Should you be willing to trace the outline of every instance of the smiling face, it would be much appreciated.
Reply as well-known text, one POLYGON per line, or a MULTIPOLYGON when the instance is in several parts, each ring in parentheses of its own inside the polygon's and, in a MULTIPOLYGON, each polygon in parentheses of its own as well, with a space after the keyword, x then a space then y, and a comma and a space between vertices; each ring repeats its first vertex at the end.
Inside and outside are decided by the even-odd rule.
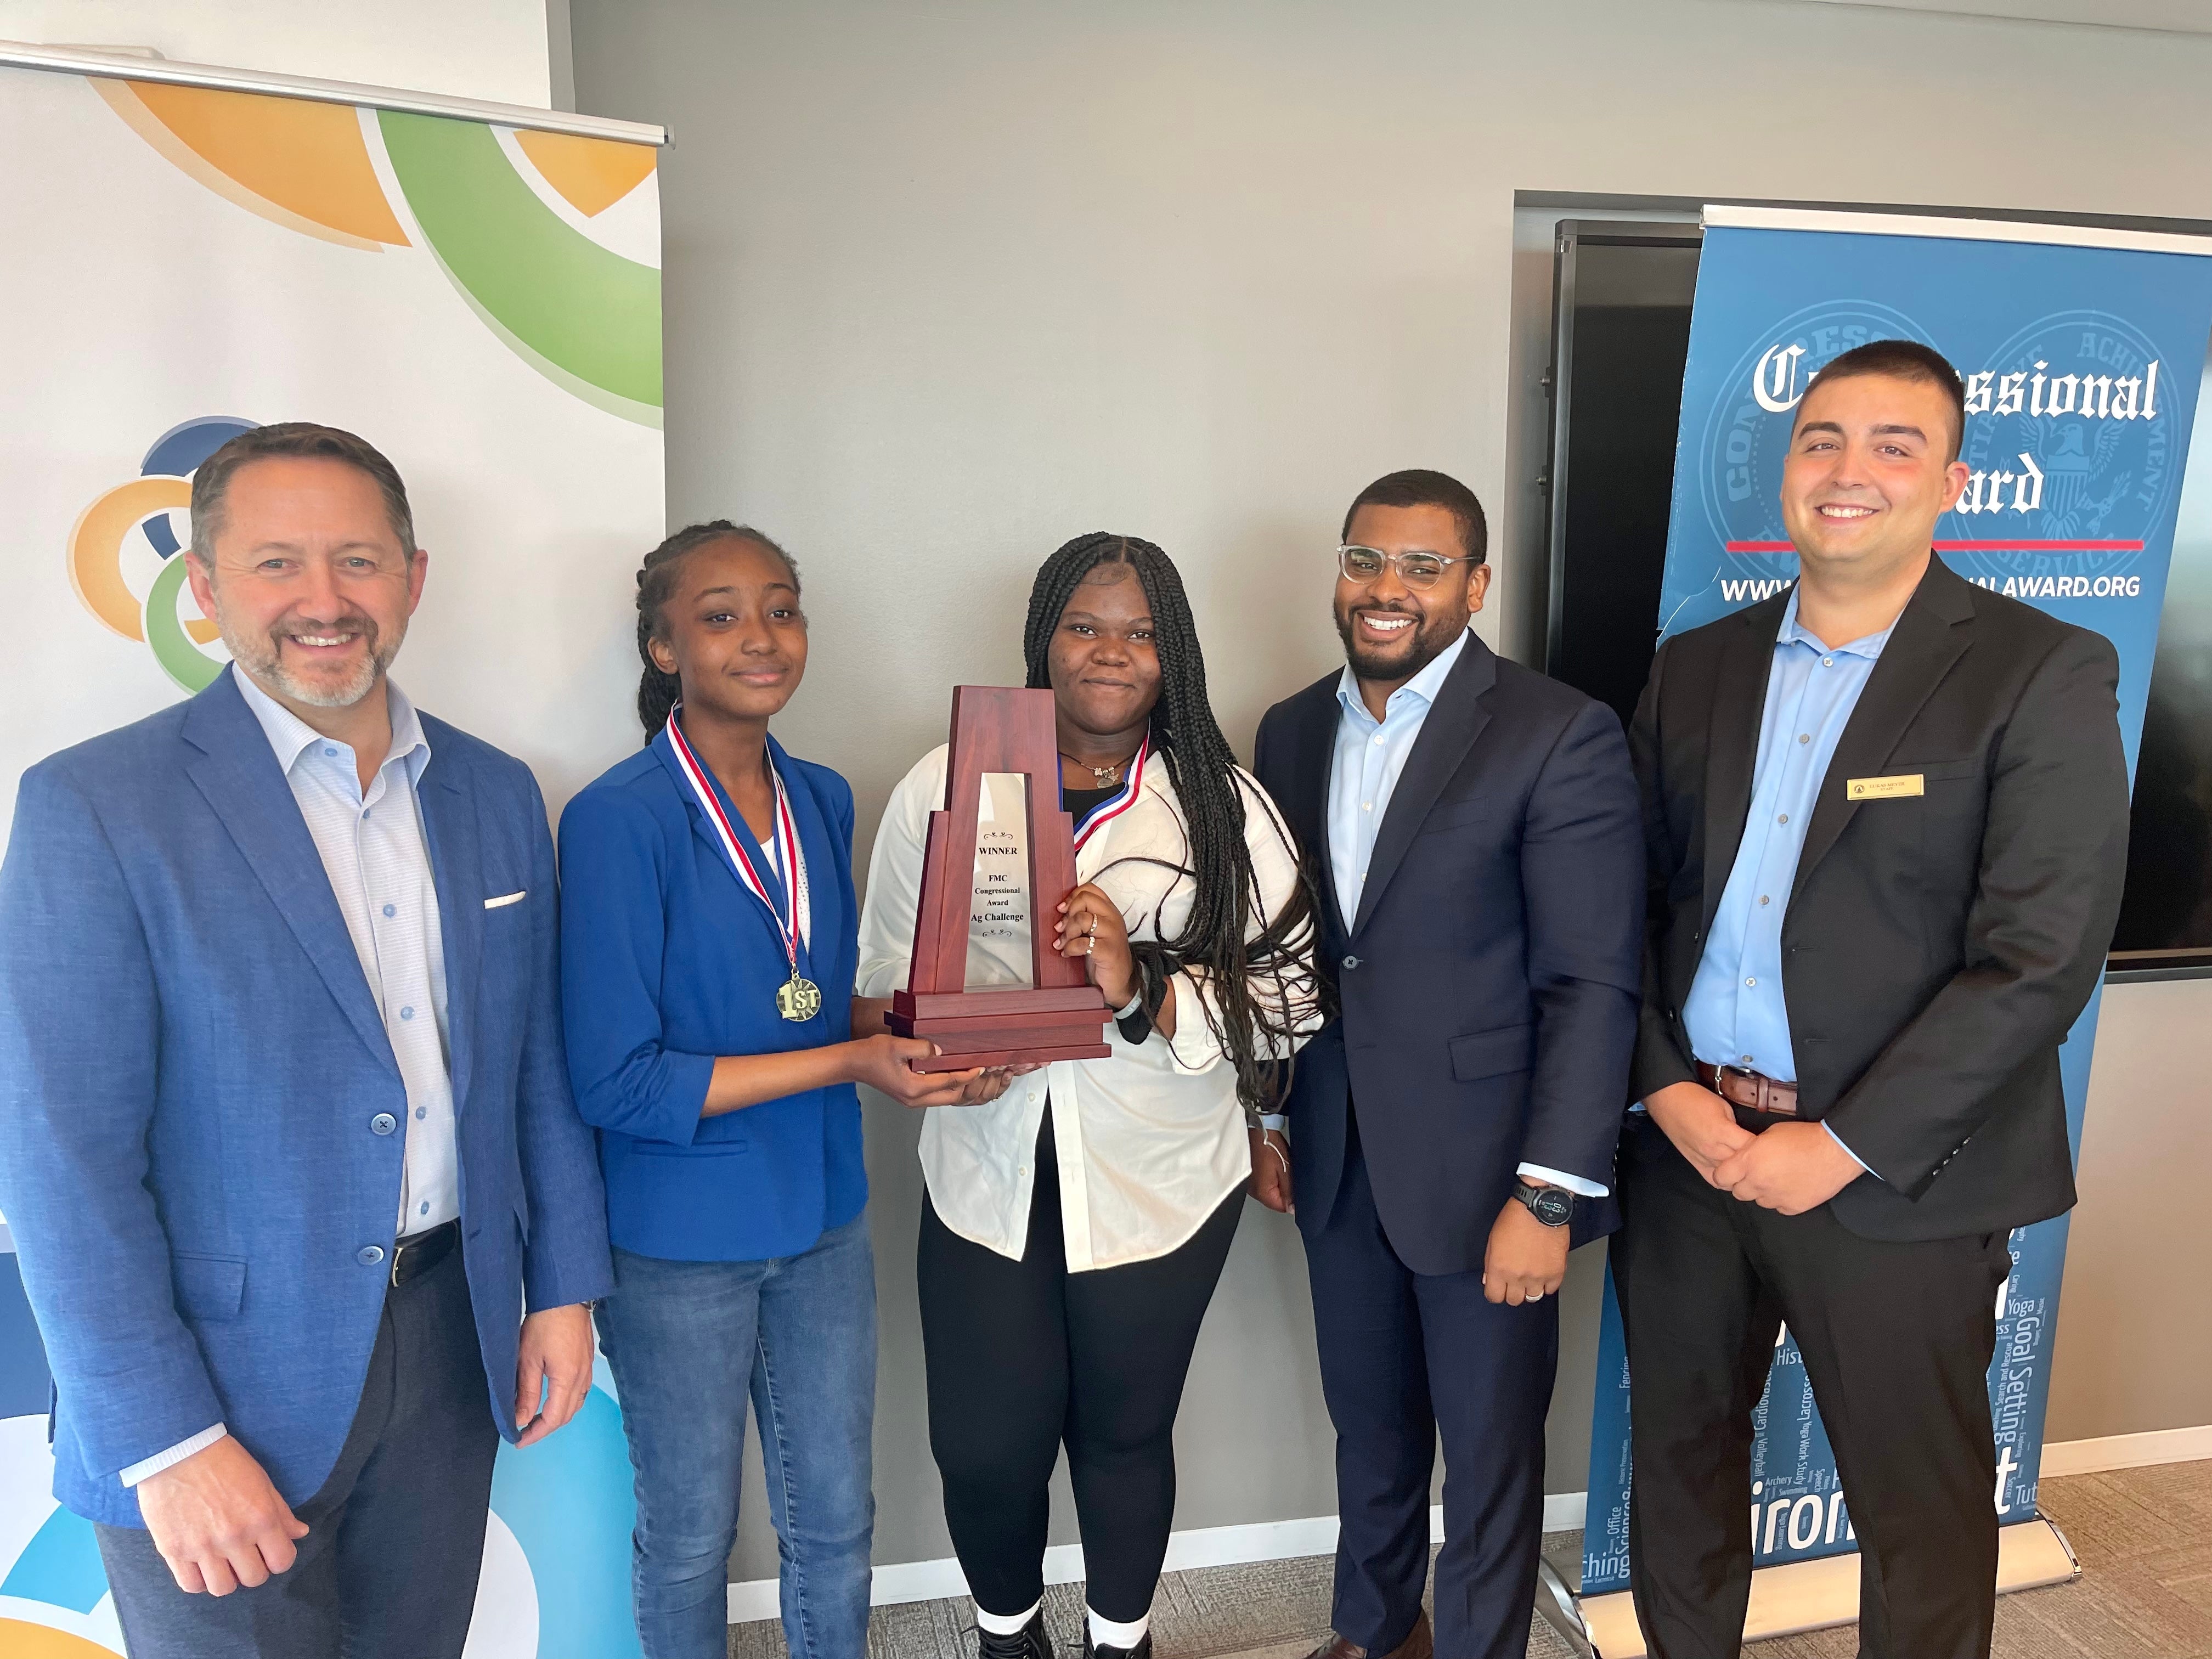
MULTIPOLYGON (((1355 677, 1395 688, 1410 679, 1460 636, 1484 601, 1490 574, 1487 564, 1450 563, 1435 585, 1423 591, 1407 587, 1392 565, 1370 583, 1358 584, 1340 572, 1334 597, 1334 617, 1355 677)), ((1449 508, 1433 504, 1399 507, 1369 504, 1359 508, 1350 526, 1346 541, 1387 554, 1425 552, 1461 561, 1466 553, 1457 520, 1449 508)))
POLYGON ((1808 576, 1876 583, 1929 553, 1935 521, 1959 499, 1969 476, 1966 465, 1954 459, 1956 415, 1944 392, 1932 382, 1866 374, 1815 386, 1802 401, 1780 489, 1784 522, 1808 576))
POLYGON ((1146 723, 1160 693, 1161 674, 1149 602, 1134 570, 1127 564, 1110 562, 1097 565, 1083 580, 1064 609, 1048 647, 1048 672, 1060 720, 1093 738, 1108 738, 1134 733, 1146 723))
POLYGON ((795 576, 781 557, 750 538, 728 536, 700 544, 683 555, 672 593, 660 608, 658 631, 648 645, 655 663, 665 672, 679 676, 686 713, 763 722, 785 708, 804 676, 809 638, 795 576))
POLYGON ((399 648, 422 587, 428 556, 403 547, 375 481, 357 467, 330 459, 271 456, 241 465, 229 482, 211 549, 194 548, 187 575, 204 614, 214 621, 239 667, 279 701, 314 708, 350 708, 374 691, 399 648))

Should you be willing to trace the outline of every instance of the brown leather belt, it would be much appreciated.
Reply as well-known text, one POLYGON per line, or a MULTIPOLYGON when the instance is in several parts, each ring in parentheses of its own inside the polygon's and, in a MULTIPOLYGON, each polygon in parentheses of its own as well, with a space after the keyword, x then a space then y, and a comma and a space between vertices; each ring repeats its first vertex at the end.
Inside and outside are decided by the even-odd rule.
POLYGON ((1736 1066, 1716 1066, 1699 1061, 1696 1068, 1699 1082, 1739 1111, 1754 1113, 1763 1117, 1794 1119, 1799 1116, 1797 1085, 1736 1066))

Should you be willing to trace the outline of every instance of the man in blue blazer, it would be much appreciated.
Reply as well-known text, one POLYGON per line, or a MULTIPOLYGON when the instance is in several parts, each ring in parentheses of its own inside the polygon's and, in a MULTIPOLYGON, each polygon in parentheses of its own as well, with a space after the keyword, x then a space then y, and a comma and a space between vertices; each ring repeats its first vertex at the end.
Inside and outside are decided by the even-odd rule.
POLYGON ((1331 1634, 1314 1659, 1520 1658, 1528 1639, 1541 1530, 1545 1421, 1558 1354, 1556 1302, 1569 1248, 1616 1224, 1609 1188, 1640 999, 1642 856, 1638 799, 1619 720, 1589 698, 1495 655, 1468 627, 1487 590, 1485 517, 1473 492, 1440 472, 1389 474, 1360 494, 1344 525, 1334 605, 1348 665, 1269 710, 1258 732, 1255 771, 1302 839, 1322 923, 1319 961, 1334 980, 1341 1012, 1299 1054, 1285 1109, 1294 1158, 1272 1121, 1255 1153, 1255 1194, 1295 1214, 1306 1243, 1325 1397, 1337 1432, 1340 1531, 1331 1634), (1432 1632, 1422 1611, 1434 1450, 1440 1431, 1448 1469, 1432 1632))
POLYGON ((0 1195, 53 1370, 56 1496, 94 1523, 124 1633, 136 1659, 213 1656, 459 1656, 472 1606, 500 1437, 529 1443, 568 1420, 590 1386, 590 1304, 611 1285, 604 1200, 591 1138, 569 1097, 560 1025, 554 854, 538 787, 522 764, 413 708, 386 677, 426 575, 402 483, 386 459, 351 434, 295 423, 245 433, 202 465, 193 483, 191 584, 234 663, 190 702, 53 756, 24 775, 0 886, 0 1195))

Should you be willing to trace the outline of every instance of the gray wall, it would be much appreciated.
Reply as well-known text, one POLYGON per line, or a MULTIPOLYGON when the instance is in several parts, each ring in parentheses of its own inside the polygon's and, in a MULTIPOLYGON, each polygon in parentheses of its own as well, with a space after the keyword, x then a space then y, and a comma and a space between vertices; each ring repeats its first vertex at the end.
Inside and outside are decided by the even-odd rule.
MULTIPOLYGON (((778 728, 787 743, 852 778, 866 830, 897 775, 944 732, 950 684, 1017 675, 1019 612, 1036 562, 1070 534, 1109 526, 1158 539, 1182 563, 1205 635, 1218 710, 1241 742, 1267 704, 1332 667, 1328 558, 1344 501, 1371 476, 1409 464, 1452 470, 1497 507, 1499 577, 1486 632, 1516 649, 1527 635, 1541 437, 1516 415, 1541 365, 1546 252, 1516 244, 1516 195, 1856 201, 2212 218, 2212 40, 1759 0, 1397 0, 1397 3, 739 4, 726 0, 572 0, 577 106, 673 126, 665 171, 671 522, 733 513, 784 538, 804 562, 815 640, 810 682, 778 728)), ((2206 1167, 2198 1103, 2212 1051, 2212 987, 2117 988, 2100 1049, 2050 1429, 2060 1439, 2212 1421, 2212 1369, 2164 1286, 2201 1285, 2211 1253, 2182 1204, 2141 1195, 2206 1167), (2153 1370, 2193 1344, 2197 1363, 2168 1381, 2153 1370)), ((1286 1222, 1254 1212, 1207 1322, 1181 1426, 1182 1528, 1329 1513, 1334 1491, 1299 1254, 1286 1222)), ((869 1133, 884 1331, 878 1452, 879 1562, 948 1554, 926 1441, 910 1255, 919 1198, 913 1123, 876 1100, 869 1133)), ((1571 1278, 1548 1486, 1583 1487, 1596 1264, 1585 1251, 1571 1278)), ((775 1558, 755 1505, 737 1560, 739 1577, 769 1576, 775 1558)))

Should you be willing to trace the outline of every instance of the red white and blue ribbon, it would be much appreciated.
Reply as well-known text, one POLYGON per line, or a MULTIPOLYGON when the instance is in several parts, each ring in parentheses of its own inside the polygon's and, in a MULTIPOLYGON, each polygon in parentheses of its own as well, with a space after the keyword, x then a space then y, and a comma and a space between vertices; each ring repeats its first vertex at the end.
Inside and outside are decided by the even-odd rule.
POLYGON ((811 904, 805 865, 785 787, 771 757, 767 761, 775 792, 775 815, 770 848, 764 849, 774 861, 791 897, 788 916, 778 904, 746 849, 746 840, 736 832, 709 778, 684 738, 678 718, 681 705, 670 714, 665 730, 679 767, 708 819, 735 876, 768 909, 785 948, 793 979, 799 978, 799 957, 802 940, 811 945, 811 904))
POLYGON ((1149 751, 1149 736, 1146 737, 1129 763, 1121 791, 1099 803, 1085 817, 1077 832, 1073 842, 1079 854, 1091 837, 1104 824, 1128 810, 1137 800, 1149 751))

